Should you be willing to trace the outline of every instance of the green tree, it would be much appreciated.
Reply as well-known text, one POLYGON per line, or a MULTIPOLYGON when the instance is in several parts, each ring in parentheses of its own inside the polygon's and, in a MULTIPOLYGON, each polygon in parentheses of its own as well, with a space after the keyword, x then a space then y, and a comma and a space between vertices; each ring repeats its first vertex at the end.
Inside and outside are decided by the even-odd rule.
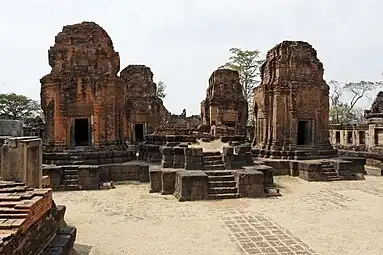
POLYGON ((361 115, 361 109, 356 107, 357 102, 362 99, 368 97, 369 93, 378 89, 383 86, 383 82, 381 81, 376 82, 366 81, 353 82, 343 83, 333 80, 329 82, 331 91, 330 96, 331 103, 329 115, 331 123, 338 124, 345 124, 358 123, 362 121, 361 115))
POLYGON ((40 106, 38 102, 27 97, 22 95, 18 95, 14 93, 9 93, 7 94, 0 94, 0 118, 17 120, 20 119, 33 118, 41 111, 40 106))
POLYGON ((259 68, 264 61, 265 60, 260 60, 260 50, 245 50, 238 48, 232 48, 229 50, 231 55, 229 58, 228 62, 221 66, 220 68, 227 68, 238 71, 240 79, 241 84, 243 87, 243 92, 246 99, 248 103, 249 109, 249 123, 254 125, 253 102, 253 89, 260 83, 259 76, 260 75, 259 68))
POLYGON ((167 87, 165 83, 163 81, 159 81, 157 85, 157 95, 159 98, 164 99, 166 96, 166 92, 165 92, 167 87))

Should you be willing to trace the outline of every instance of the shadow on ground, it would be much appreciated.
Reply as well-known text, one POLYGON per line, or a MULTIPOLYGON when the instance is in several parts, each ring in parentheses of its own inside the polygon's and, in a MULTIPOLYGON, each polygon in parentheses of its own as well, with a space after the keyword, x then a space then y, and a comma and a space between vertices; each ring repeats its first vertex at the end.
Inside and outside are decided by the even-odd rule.
POLYGON ((79 244, 77 243, 75 243, 74 248, 76 252, 77 255, 88 255, 90 252, 92 248, 92 246, 79 244))

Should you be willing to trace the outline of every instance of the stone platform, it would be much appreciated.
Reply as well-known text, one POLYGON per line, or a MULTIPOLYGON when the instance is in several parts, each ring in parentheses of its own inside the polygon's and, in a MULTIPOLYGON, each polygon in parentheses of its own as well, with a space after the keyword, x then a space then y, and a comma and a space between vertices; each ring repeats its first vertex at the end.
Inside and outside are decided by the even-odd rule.
POLYGON ((43 152, 43 164, 66 165, 74 164, 75 165, 100 165, 116 163, 121 163, 131 161, 136 159, 136 151, 132 149, 130 150, 106 151, 77 151, 55 152, 43 152))
POLYGON ((64 190, 99 189, 101 184, 105 182, 136 181, 145 182, 149 182, 149 166, 147 163, 136 161, 131 161, 129 162, 112 164, 94 165, 43 165, 43 176, 49 176, 51 186, 53 190, 64 190))
POLYGON ((364 167, 365 161, 356 159, 351 159, 347 160, 343 158, 314 159, 304 160, 275 159, 265 158, 254 158, 256 164, 264 164, 272 167, 273 171, 273 175, 284 175, 297 176, 308 181, 326 181, 349 180, 363 180, 365 172, 364 167))
POLYGON ((230 170, 190 170, 170 168, 163 168, 160 166, 152 166, 150 170, 150 193, 160 193, 163 195, 173 194, 177 197, 179 201, 194 201, 196 200, 223 199, 245 197, 266 197, 273 193, 267 191, 274 188, 272 169, 270 166, 262 165, 257 166, 247 166, 240 169, 230 170))

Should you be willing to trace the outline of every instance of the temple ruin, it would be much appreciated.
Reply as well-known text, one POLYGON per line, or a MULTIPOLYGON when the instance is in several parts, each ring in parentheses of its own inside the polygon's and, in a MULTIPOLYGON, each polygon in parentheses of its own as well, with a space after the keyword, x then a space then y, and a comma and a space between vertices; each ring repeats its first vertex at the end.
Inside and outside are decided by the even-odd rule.
POLYGON ((78 24, 64 26, 62 31, 56 36, 54 46, 49 49, 49 63, 52 68, 51 72, 41 79, 41 104, 46 119, 47 137, 48 145, 57 149, 71 149, 82 147, 104 148, 112 144, 138 140, 142 141, 145 134, 152 131, 161 122, 162 100, 156 96, 156 86, 152 80, 153 75, 149 68, 144 66, 129 66, 121 72, 121 77, 117 76, 120 69, 120 56, 114 49, 112 41, 106 31, 94 22, 83 22, 78 24))
POLYGON ((236 134, 241 135, 246 134, 246 128, 248 116, 248 105, 243 93, 243 89, 240 83, 238 72, 230 69, 218 69, 212 73, 209 79, 209 85, 206 91, 206 98, 201 103, 201 114, 202 124, 211 127, 215 129, 217 135, 221 134, 232 135, 236 134))
POLYGON ((316 51, 308 42, 296 41, 284 41, 268 51, 266 60, 260 69, 262 80, 260 86, 254 89, 254 109, 256 125, 252 152, 261 162, 273 167, 275 174, 287 174, 300 177, 309 181, 322 181, 352 179, 363 179, 364 163, 350 158, 338 158, 336 149, 331 146, 329 139, 329 87, 323 79, 323 64, 318 60, 316 51))
POLYGON ((338 154, 365 158, 368 166, 383 168, 383 160, 381 156, 383 148, 383 92, 380 91, 369 109, 364 111, 364 122, 359 124, 349 125, 334 124, 330 125, 330 141, 333 146, 338 149, 338 154))
POLYGON ((161 123, 164 123, 167 110, 164 108, 162 100, 157 95, 157 86, 153 81, 153 74, 149 67, 142 65, 130 65, 122 70, 120 74, 125 89, 124 102, 125 102, 126 132, 125 137, 127 137, 131 143, 142 142, 144 141, 144 135, 153 133, 155 128, 161 123))
POLYGON ((336 155, 336 151, 330 145, 328 132, 329 98, 329 87, 323 79, 323 64, 318 60, 316 51, 309 43, 285 41, 268 51, 265 63, 260 68, 262 80, 260 86, 254 89, 254 110, 256 122, 256 129, 253 144, 254 148, 261 157, 302 159, 327 157, 336 155))

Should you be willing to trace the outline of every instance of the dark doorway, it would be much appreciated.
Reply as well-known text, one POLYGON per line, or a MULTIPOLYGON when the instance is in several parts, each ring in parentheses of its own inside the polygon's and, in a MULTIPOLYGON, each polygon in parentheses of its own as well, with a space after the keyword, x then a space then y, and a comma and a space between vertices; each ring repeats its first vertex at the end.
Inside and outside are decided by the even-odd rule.
POLYGON ((336 131, 336 143, 340 143, 340 131, 336 131))
POLYGON ((88 119, 75 119, 75 124, 74 122, 75 130, 74 134, 75 142, 75 146, 89 146, 89 123, 88 119))
POLYGON ((229 127, 235 128, 235 122, 226 122, 223 124, 229 127))
POLYGON ((363 145, 364 143, 365 145, 365 131, 359 131, 359 144, 363 145))
POLYGON ((144 140, 144 124, 135 124, 134 133, 135 131, 135 142, 143 142, 144 140))
POLYGON ((307 121, 298 121, 297 140, 297 145, 307 145, 309 144, 310 136, 309 122, 307 121))

